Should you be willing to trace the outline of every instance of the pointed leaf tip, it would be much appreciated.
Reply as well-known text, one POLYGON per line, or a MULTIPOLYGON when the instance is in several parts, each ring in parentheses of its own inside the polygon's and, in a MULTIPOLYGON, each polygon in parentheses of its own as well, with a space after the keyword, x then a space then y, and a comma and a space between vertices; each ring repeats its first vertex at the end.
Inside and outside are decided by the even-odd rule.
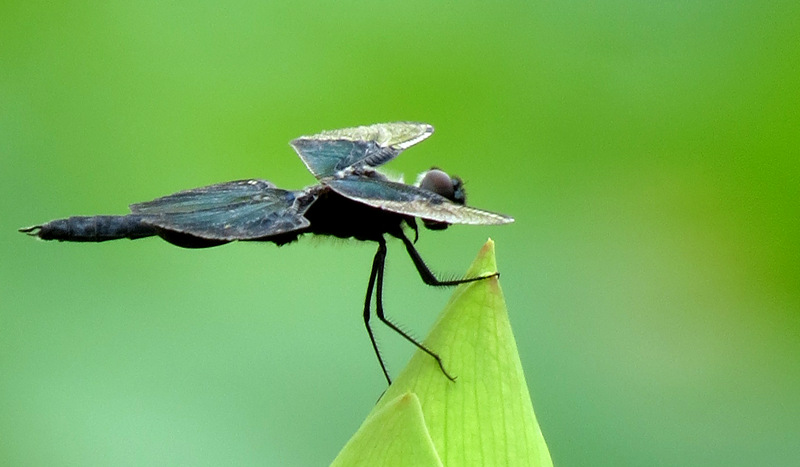
POLYGON ((491 274, 497 272, 497 266, 495 252, 495 243, 490 237, 480 250, 474 261, 468 269, 466 277, 472 277, 491 274))

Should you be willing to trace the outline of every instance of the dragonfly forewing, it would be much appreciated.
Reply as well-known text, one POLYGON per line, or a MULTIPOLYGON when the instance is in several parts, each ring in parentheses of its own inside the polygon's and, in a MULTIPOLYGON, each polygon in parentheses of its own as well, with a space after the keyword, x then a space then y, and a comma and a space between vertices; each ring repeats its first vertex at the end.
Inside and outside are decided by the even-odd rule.
POLYGON ((478 209, 454 203, 444 197, 432 192, 410 185, 379 179, 353 176, 336 179, 327 180, 323 182, 336 192, 352 200, 372 206, 383 210, 443 223, 452 224, 494 225, 514 222, 513 218, 505 215, 478 209))
POLYGON ((430 124, 409 122, 395 122, 327 131, 309 136, 301 136, 290 143, 307 167, 318 179, 331 176, 342 170, 362 164, 371 167, 377 167, 396 157, 405 149, 429 137, 433 132, 433 128, 430 124))

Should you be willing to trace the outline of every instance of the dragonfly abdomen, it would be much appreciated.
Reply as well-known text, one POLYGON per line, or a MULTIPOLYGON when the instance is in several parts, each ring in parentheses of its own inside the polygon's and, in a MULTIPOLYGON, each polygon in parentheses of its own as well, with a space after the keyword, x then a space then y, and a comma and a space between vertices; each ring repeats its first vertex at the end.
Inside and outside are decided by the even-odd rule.
POLYGON ((52 240, 78 242, 100 242, 125 238, 134 239, 157 235, 157 231, 153 226, 144 223, 141 216, 132 215, 116 216, 105 215, 101 216, 75 216, 63 219, 57 219, 41 225, 20 229, 20 231, 45 240, 52 240))

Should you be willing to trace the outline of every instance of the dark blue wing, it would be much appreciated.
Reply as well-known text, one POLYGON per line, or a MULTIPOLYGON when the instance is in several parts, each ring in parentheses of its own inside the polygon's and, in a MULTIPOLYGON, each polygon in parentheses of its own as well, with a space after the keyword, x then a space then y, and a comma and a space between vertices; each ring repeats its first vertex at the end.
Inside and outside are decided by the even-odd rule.
POLYGON ((142 216, 144 222, 166 230, 184 233, 206 239, 223 240, 242 240, 255 239, 299 230, 311 225, 303 215, 317 196, 304 191, 295 192, 276 188, 269 182, 262 180, 240 180, 183 191, 147 202, 130 205, 132 213, 142 216))
POLYGON ((433 132, 433 126, 424 123, 398 122, 327 131, 311 136, 304 136, 293 140, 291 144, 312 174, 318 179, 331 176, 344 169, 360 164, 376 168, 392 159, 405 149, 429 137, 433 132))
POLYGON ((383 179, 352 176, 339 179, 326 180, 322 182, 341 195, 358 202, 387 211, 449 224, 503 224, 515 221, 511 217, 454 203, 438 194, 410 185, 388 181, 383 179))

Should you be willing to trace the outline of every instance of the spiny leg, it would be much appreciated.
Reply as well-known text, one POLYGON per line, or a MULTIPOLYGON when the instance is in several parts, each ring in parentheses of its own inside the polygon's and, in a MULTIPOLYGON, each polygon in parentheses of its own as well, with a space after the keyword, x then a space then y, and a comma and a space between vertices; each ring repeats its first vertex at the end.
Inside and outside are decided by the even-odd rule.
MULTIPOLYGON (((383 277, 386 253, 386 245, 385 241, 382 237, 379 243, 379 248, 373 264, 373 273, 376 269, 376 262, 380 262, 377 268, 376 297, 376 315, 383 323, 399 334, 418 348, 429 355, 436 360, 443 374, 452 381, 456 379, 448 373, 444 366, 440 356, 429 349, 400 328, 385 316, 382 304, 382 299, 383 277)), ((379 353, 378 356, 385 373, 386 371, 379 353)), ((389 376, 386 374, 388 380, 389 376)), ((377 347, 375 347, 377 353, 377 347)))
POLYGON ((433 273, 421 257, 411 241, 401 231, 398 236, 403 242, 414 264, 424 283, 431 286, 453 286, 499 276, 499 272, 494 273, 482 276, 443 281, 438 279, 433 273))
MULTIPOLYGON (((375 353, 379 361, 380 365, 389 385, 391 384, 391 380, 381 355, 371 327, 369 322, 371 313, 370 308, 373 288, 378 274, 382 277, 383 264, 385 263, 386 249, 385 241, 381 239, 378 250, 375 255, 373 262, 366 295, 363 316, 365 325, 375 353)), ((380 297, 380 291, 377 296, 380 297)))

